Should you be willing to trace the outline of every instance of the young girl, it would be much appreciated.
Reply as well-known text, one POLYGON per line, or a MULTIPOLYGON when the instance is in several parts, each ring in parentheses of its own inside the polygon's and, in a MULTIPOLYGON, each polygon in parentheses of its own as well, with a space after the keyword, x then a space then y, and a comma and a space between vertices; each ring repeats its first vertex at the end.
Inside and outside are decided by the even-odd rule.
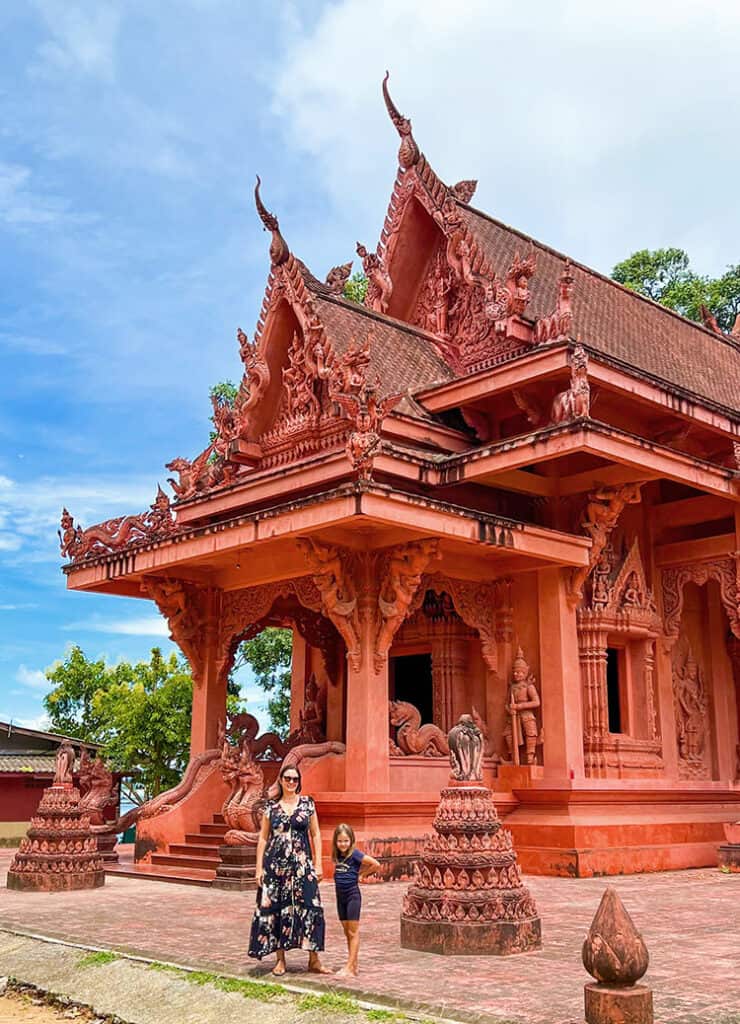
POLYGON ((358 883, 360 879, 377 871, 380 866, 378 861, 356 849, 353 829, 347 824, 340 824, 335 828, 332 844, 332 859, 334 863, 334 874, 338 917, 343 927, 348 947, 348 960, 344 968, 338 972, 339 976, 358 975, 359 936, 359 924, 362 898, 358 883))

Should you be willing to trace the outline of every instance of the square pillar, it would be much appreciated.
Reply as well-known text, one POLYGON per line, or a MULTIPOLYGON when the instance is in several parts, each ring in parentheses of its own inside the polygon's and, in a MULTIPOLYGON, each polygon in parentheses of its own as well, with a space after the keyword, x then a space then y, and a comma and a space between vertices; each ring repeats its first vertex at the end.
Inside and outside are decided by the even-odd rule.
POLYGON ((226 699, 228 671, 222 672, 218 657, 218 632, 216 627, 209 627, 205 632, 203 651, 202 666, 197 673, 193 668, 193 694, 190 753, 191 758, 207 750, 214 749, 217 745, 219 722, 226 719, 226 699))
POLYGON ((290 733, 300 729, 300 713, 304 706, 306 680, 309 672, 308 665, 308 644, 294 626, 292 633, 291 682, 290 707, 290 733))
POLYGON ((539 651, 542 715, 544 734, 544 747, 543 756, 546 778, 569 778, 572 773, 574 779, 585 779, 583 740, 582 690, 575 609, 568 603, 565 573, 558 567, 537 570, 539 609, 539 651))
POLYGON ((353 667, 351 659, 347 661, 345 789, 350 792, 385 793, 390 790, 388 657, 384 656, 377 672, 373 658, 376 624, 370 608, 362 608, 360 616, 360 662, 358 667, 353 667))

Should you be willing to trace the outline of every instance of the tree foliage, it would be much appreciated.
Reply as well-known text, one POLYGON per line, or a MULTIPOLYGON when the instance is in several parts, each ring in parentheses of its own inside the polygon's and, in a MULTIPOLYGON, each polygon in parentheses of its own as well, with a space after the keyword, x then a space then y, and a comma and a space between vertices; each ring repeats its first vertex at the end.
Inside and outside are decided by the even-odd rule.
POLYGON ((48 671, 47 677, 54 687, 43 700, 53 730, 86 741, 103 744, 103 757, 111 767, 134 777, 134 796, 142 802, 171 787, 181 778, 189 756, 192 695, 192 679, 186 662, 175 653, 165 658, 159 648, 153 648, 149 662, 123 662, 109 667, 103 660, 89 661, 81 649, 75 645, 64 661, 48 671))
POLYGON ((634 252, 631 256, 614 267, 612 273, 613 279, 693 320, 701 321, 701 305, 706 306, 715 316, 720 327, 726 332, 731 329, 740 310, 740 264, 728 267, 725 273, 718 278, 700 275, 691 269, 689 256, 684 250, 677 248, 666 248, 652 251, 646 249, 634 252))
POLYGON ((283 628, 268 627, 251 640, 244 641, 240 646, 235 660, 234 671, 245 665, 249 665, 253 671, 256 683, 268 696, 267 707, 270 719, 270 727, 284 738, 288 733, 290 725, 290 694, 292 647, 292 630, 283 628))
POLYGON ((364 304, 368 287, 368 280, 364 273, 358 271, 351 275, 344 285, 343 293, 343 297, 359 304, 364 304))

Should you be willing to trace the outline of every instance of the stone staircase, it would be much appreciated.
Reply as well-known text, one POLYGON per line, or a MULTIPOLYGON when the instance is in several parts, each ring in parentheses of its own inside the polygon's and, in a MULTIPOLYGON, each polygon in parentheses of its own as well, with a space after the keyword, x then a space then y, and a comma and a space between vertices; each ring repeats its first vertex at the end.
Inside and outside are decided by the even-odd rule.
POLYGON ((121 853, 118 863, 105 868, 108 874, 206 886, 210 886, 214 879, 219 862, 218 848, 223 842, 227 826, 221 814, 214 814, 211 822, 201 824, 197 833, 186 833, 184 843, 170 844, 165 853, 153 853, 149 864, 134 863, 131 857, 121 853))

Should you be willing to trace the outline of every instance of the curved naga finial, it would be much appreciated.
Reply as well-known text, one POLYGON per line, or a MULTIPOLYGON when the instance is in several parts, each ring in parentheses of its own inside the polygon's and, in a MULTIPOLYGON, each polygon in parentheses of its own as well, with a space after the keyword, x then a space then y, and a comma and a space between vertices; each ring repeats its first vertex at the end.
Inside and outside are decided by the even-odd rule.
POLYGON ((257 174, 254 194, 256 207, 265 230, 269 230, 272 235, 270 247, 270 256, 273 267, 286 261, 289 255, 289 248, 280 232, 278 219, 265 208, 259 193, 261 180, 257 174))
POLYGON ((390 97, 387 85, 389 74, 387 70, 382 85, 383 97, 391 120, 396 128, 401 139, 398 156, 400 166, 405 170, 414 165, 420 157, 420 151, 413 137, 411 121, 401 115, 390 97))

